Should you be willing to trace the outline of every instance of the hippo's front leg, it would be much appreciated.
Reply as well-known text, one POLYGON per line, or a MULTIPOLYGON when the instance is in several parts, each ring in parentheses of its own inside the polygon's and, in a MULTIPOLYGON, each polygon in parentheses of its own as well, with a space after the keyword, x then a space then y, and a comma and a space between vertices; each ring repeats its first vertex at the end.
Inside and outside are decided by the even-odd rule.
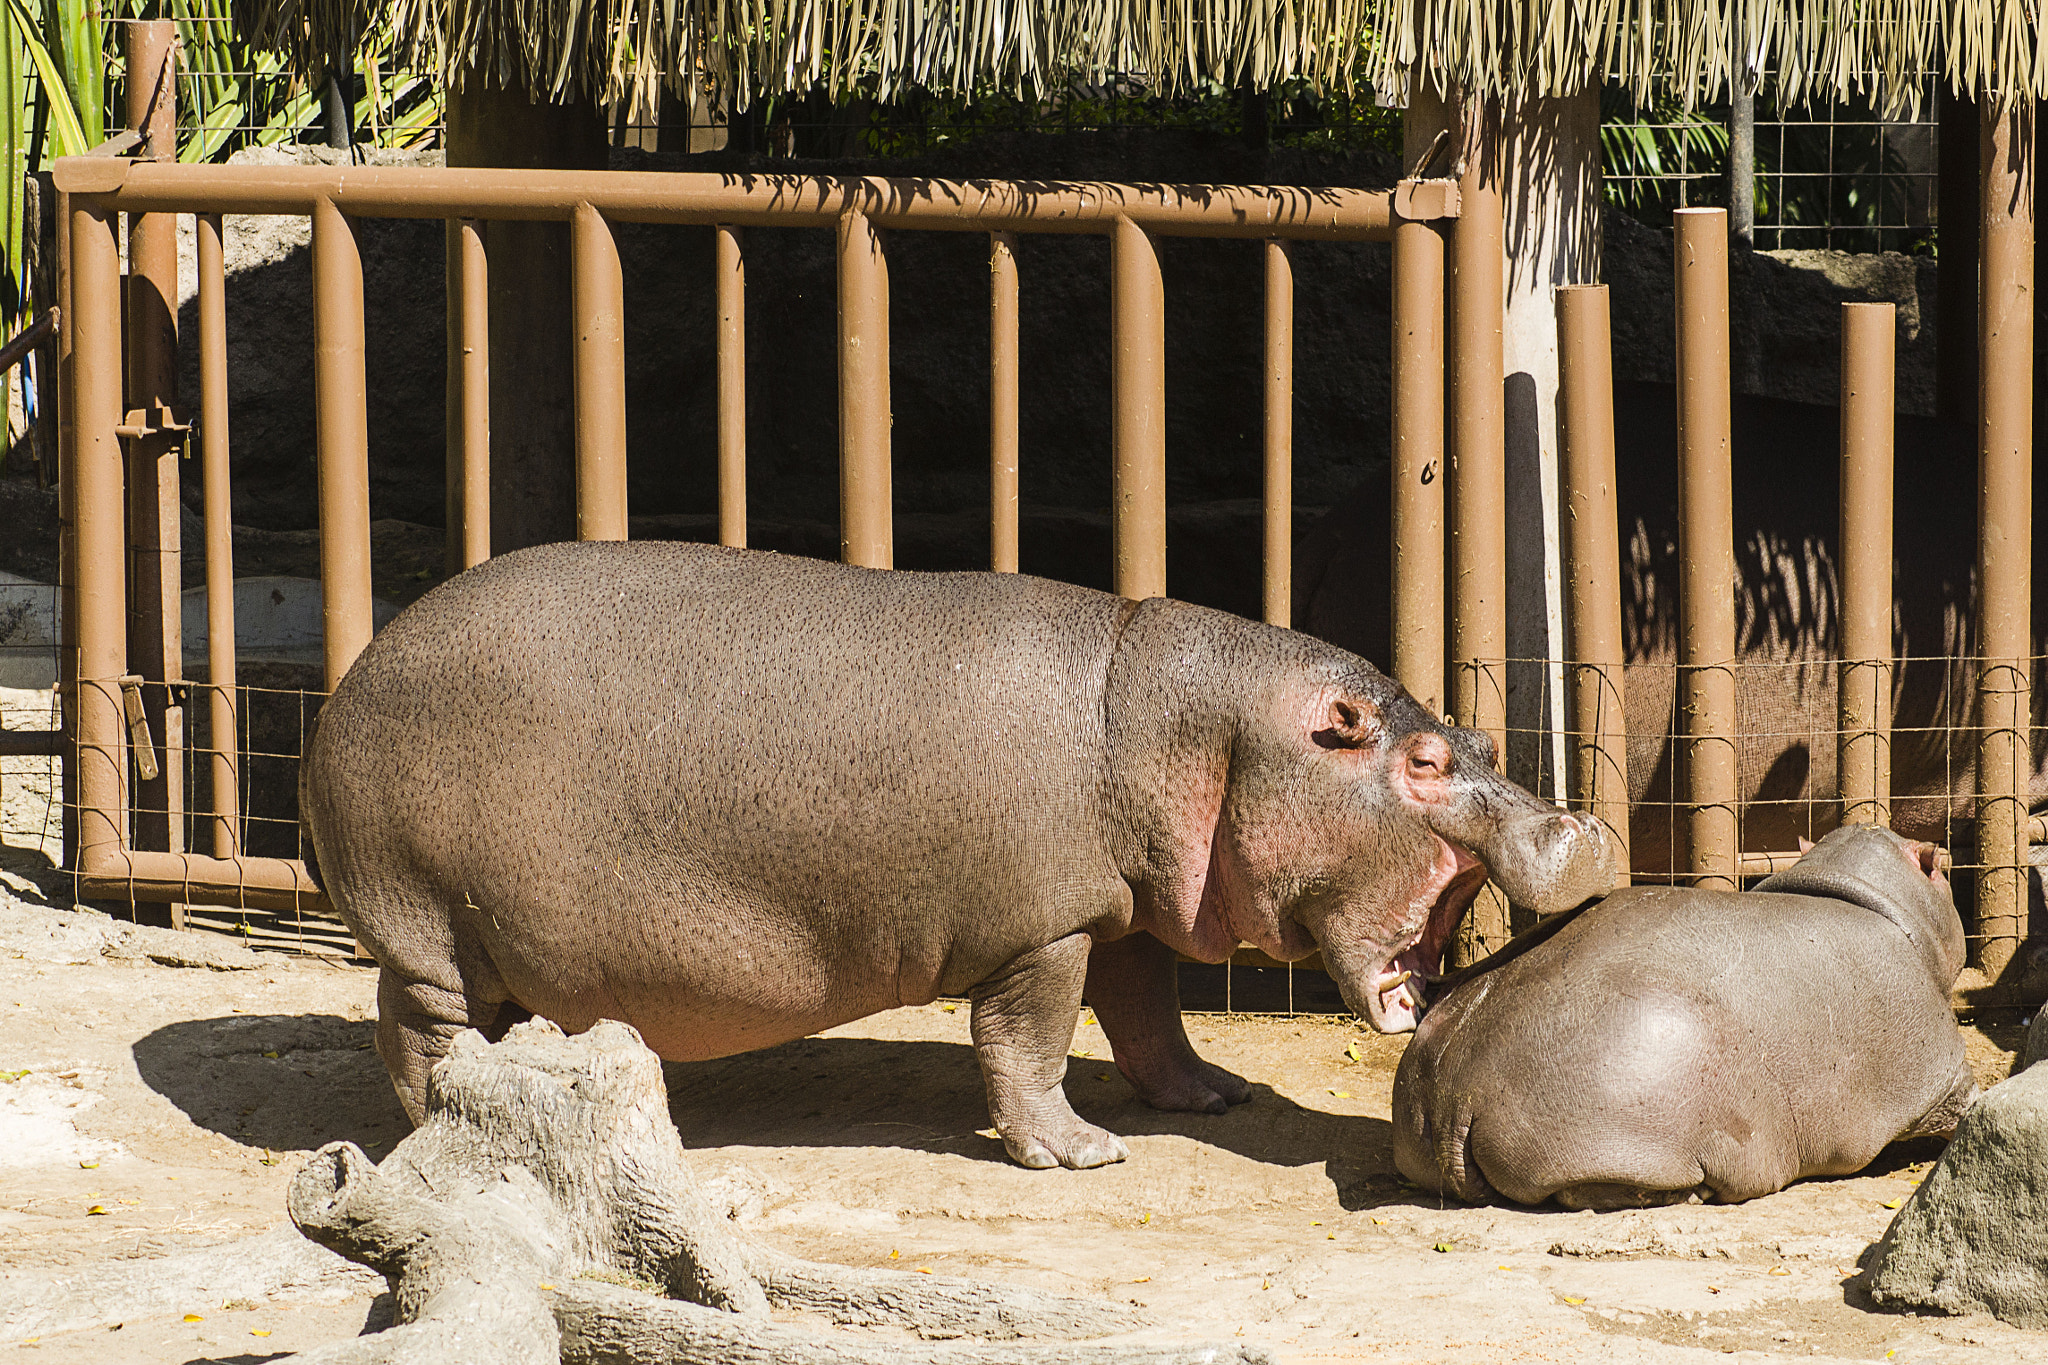
POLYGON ((1251 1098, 1250 1086, 1243 1078, 1201 1059, 1186 1036, 1178 995, 1178 960, 1174 950, 1149 933, 1135 931, 1120 939, 1094 944, 1088 963, 1086 997, 1111 1045, 1118 1068, 1145 1102, 1161 1110, 1220 1113, 1251 1098))
POLYGON ((1088 964, 1090 941, 1086 934, 1075 934, 1021 955, 971 991, 971 1031, 987 1089, 991 1116, 1012 1158, 1028 1168, 1088 1168, 1124 1160, 1129 1152, 1118 1137, 1077 1117, 1068 1103, 1062 1085, 1088 964))

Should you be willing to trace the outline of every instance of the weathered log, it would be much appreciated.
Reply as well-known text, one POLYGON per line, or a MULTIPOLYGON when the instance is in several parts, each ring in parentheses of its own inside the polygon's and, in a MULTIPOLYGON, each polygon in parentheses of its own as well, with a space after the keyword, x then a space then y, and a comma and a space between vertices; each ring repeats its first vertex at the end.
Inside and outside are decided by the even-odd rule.
POLYGON ((1260 1349, 1235 1344, 1161 1347, 1072 1341, 1131 1330, 1144 1320, 1125 1306, 959 1279, 809 1263, 744 1241, 700 1198, 669 1114, 659 1061, 624 1023, 605 1022, 572 1039, 542 1020, 519 1025, 498 1045, 463 1033, 429 1080, 425 1121, 377 1166, 351 1144, 330 1144, 294 1179, 287 1206, 304 1235, 385 1275, 393 1287, 398 1325, 380 1334, 330 1346, 300 1358, 326 1365, 539 1365, 553 1362, 802 1365, 1197 1365, 1266 1360, 1260 1349), (767 1318, 771 1307, 811 1311, 835 1324, 894 1328, 920 1337, 1059 1338, 1053 1345, 930 1346, 912 1338, 810 1331, 767 1318))
POLYGON ((1178 1347, 1129 1344, 952 1345, 935 1347, 918 1342, 844 1334, 834 1339, 773 1323, 758 1323, 730 1314, 599 1282, 580 1281, 559 1285, 551 1295, 560 1329, 562 1365, 1222 1365, 1270 1361, 1263 1349, 1238 1345, 1198 1344, 1178 1347))
POLYGON ((995 1339, 1102 1336, 1129 1330, 1143 1321, 1126 1305, 1107 1300, 1089 1300, 961 1278, 823 1265, 755 1245, 747 1247, 747 1265, 775 1307, 818 1312, 840 1325, 906 1328, 929 1340, 971 1336, 995 1339))
POLYGON ((376 1280, 364 1269, 308 1241, 287 1223, 257 1236, 153 1259, 100 1262, 55 1269, 0 1273, 0 1339, 11 1340, 108 1326, 230 1299, 348 1299, 375 1287, 376 1280))

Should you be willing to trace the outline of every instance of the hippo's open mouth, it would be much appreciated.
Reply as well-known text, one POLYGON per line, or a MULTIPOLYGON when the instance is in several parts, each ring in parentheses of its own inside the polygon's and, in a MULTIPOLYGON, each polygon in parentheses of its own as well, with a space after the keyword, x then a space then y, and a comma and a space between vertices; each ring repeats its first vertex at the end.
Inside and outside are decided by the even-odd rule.
POLYGON ((1365 1000, 1369 1023, 1380 1033, 1399 1033, 1414 1030, 1427 1008, 1429 984, 1442 977, 1445 948, 1470 904, 1488 878, 1487 868, 1463 848, 1438 836, 1439 854, 1432 867, 1429 880, 1416 897, 1415 904, 1429 904, 1419 932, 1408 946, 1391 954, 1373 975, 1365 1000))

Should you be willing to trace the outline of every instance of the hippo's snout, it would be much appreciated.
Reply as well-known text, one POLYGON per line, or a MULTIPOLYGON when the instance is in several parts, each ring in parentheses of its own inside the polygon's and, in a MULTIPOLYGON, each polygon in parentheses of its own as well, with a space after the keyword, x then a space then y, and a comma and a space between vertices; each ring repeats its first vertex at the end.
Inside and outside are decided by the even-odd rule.
POLYGON ((1542 917, 1569 910, 1615 886, 1616 843, 1603 823, 1590 814, 1566 812, 1546 807, 1498 822, 1493 838, 1475 837, 1469 842, 1509 901, 1542 917))

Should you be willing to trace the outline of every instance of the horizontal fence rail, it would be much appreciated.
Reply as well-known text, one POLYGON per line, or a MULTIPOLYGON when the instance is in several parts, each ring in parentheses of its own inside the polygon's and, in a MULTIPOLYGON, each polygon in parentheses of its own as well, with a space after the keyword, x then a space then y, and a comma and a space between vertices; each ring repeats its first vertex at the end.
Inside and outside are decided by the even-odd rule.
POLYGON ((619 222, 829 228, 856 211, 880 229, 1106 234, 1126 220, 1155 235, 1342 241, 1389 241, 1397 215, 1432 219, 1456 216, 1456 190, 1431 181, 1414 190, 1033 182, 612 171, 573 172, 404 167, 286 167, 169 164, 80 157, 58 159, 56 188, 127 213, 309 214, 323 201, 351 216, 443 219, 451 217, 570 221, 581 204, 619 222))

